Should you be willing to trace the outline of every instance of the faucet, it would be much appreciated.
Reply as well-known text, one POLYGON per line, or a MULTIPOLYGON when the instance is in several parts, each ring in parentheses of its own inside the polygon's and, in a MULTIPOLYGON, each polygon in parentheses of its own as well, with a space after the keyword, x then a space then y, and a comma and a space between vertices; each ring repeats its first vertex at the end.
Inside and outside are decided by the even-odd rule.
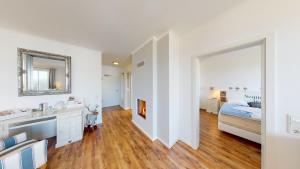
POLYGON ((44 102, 46 103, 40 103, 39 106, 39 110, 44 112, 45 111, 48 109, 48 103, 44 102))

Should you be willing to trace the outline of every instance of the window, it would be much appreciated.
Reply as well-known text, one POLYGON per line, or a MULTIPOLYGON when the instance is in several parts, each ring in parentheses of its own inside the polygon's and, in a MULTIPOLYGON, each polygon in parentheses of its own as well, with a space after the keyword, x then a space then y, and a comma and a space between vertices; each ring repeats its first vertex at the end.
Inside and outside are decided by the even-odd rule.
POLYGON ((49 90, 49 70, 45 69, 34 69, 33 72, 32 76, 33 84, 32 82, 32 87, 31 89, 35 91, 48 90, 49 90))

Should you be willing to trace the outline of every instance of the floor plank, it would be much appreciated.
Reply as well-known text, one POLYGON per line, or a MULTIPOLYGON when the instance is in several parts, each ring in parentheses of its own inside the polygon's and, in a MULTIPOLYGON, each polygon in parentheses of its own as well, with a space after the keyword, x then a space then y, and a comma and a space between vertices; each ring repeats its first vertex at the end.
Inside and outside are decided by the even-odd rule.
POLYGON ((260 168, 260 145, 220 131, 217 128, 217 116, 201 111, 201 140, 199 150, 194 150, 180 141, 169 150, 158 141, 153 142, 149 139, 132 124, 131 119, 131 112, 123 110, 118 107, 113 107, 104 109, 103 118, 103 125, 93 132, 86 132, 84 136, 83 140, 61 148, 55 149, 54 144, 50 144, 48 156, 48 168, 51 169, 148 169, 180 169, 187 168, 191 169, 212 168, 236 168, 240 169, 245 168, 260 168))

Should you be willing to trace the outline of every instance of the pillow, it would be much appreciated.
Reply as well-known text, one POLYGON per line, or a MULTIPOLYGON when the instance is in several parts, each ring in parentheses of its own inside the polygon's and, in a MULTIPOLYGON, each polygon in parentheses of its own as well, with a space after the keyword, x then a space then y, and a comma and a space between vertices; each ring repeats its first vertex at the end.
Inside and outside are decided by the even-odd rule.
POLYGON ((249 106, 245 99, 245 93, 240 91, 228 91, 227 98, 228 96, 228 103, 233 104, 241 105, 242 106, 249 106))
POLYGON ((257 108, 261 108, 261 102, 249 102, 248 104, 250 107, 257 108))
POLYGON ((229 100, 228 103, 230 104, 234 104, 242 106, 246 106, 249 107, 249 105, 246 101, 240 100, 229 100))
POLYGON ((27 136, 25 132, 23 133, 21 133, 17 135, 9 137, 5 139, 0 141, 0 151, 4 150, 8 148, 13 147, 13 146, 18 144, 27 140, 27 136))

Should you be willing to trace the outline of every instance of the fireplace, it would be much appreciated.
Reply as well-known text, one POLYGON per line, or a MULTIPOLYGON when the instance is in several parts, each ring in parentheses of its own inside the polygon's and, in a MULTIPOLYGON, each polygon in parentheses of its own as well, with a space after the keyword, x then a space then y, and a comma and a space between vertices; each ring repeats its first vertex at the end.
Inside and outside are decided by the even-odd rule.
POLYGON ((146 119, 146 113, 147 115, 146 106, 146 101, 139 99, 137 99, 137 108, 138 112, 137 113, 142 117, 145 119, 146 119))

